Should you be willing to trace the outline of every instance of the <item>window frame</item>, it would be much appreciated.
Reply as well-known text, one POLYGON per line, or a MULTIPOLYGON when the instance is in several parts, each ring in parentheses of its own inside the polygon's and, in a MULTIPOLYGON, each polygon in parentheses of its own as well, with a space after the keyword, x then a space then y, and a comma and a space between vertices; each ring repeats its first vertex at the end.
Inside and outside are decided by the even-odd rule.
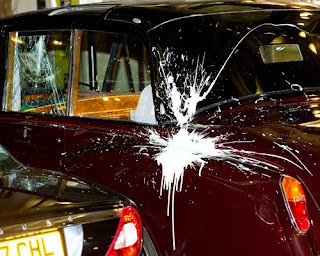
MULTIPOLYGON (((146 56, 148 63, 147 67, 150 77, 150 83, 152 86, 152 91, 155 110, 156 126, 158 126, 159 122, 157 117, 156 104, 155 82, 154 61, 152 57, 149 37, 144 33, 131 24, 126 23, 128 22, 116 21, 108 21, 106 26, 94 26, 94 27, 86 25, 87 26, 74 26, 73 28, 75 32, 73 41, 72 62, 74 65, 72 66, 74 70, 70 73, 73 80, 69 85, 68 90, 68 95, 69 111, 68 116, 74 118, 81 118, 95 119, 107 121, 124 122, 139 124, 140 123, 132 120, 109 118, 101 118, 92 116, 86 116, 80 117, 79 115, 75 115, 76 111, 75 102, 77 99, 78 86, 80 66, 76 68, 75 67, 80 64, 81 56, 80 57, 81 49, 81 44, 78 40, 82 41, 79 38, 84 31, 107 33, 126 34, 130 35, 134 34, 140 39, 146 50, 146 56)), ((147 124, 152 126, 154 124, 147 124)))
MULTIPOLYGON (((29 115, 42 115, 54 117, 56 116, 49 113, 45 113, 27 112, 21 111, 8 110, 8 86, 9 74, 10 70, 13 72, 13 67, 11 70, 10 67, 14 62, 10 56, 10 54, 14 55, 14 50, 13 53, 11 53, 12 45, 11 35, 14 33, 31 33, 41 35, 50 32, 54 32, 58 31, 65 32, 70 32, 70 48, 72 45, 72 40, 74 31, 70 28, 66 29, 54 29, 42 30, 44 29, 38 30, 39 29, 31 30, 29 29, 25 30, 17 28, 18 29, 5 31, 5 34, 7 45, 4 47, 6 54, 5 72, 4 70, 5 77, 3 82, 2 99, 1 109, 0 111, 5 112, 17 113, 29 115)), ((68 88, 70 83, 71 79, 70 73, 72 69, 73 64, 71 58, 73 50, 71 50, 70 55, 68 71, 69 76, 68 83, 68 88)), ((65 115, 59 115, 59 117, 68 116, 68 101, 67 99, 66 106, 66 111, 65 115)), ((13 77, 13 73, 12 73, 11 77, 13 77)), ((66 98, 68 99, 68 94, 66 98)))

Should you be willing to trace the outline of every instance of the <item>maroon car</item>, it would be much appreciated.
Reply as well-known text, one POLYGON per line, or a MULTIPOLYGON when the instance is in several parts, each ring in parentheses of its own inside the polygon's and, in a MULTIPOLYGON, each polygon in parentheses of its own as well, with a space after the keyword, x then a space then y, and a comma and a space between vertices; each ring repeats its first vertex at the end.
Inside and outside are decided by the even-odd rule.
POLYGON ((30 166, 55 170, 80 177, 110 188, 133 200, 139 209, 142 223, 155 246, 154 255, 318 255, 320 251, 320 195, 319 191, 320 141, 320 8, 301 2, 263 2, 259 1, 205 2, 178 1, 174 2, 132 3, 110 3, 44 10, 0 20, 0 97, 1 101, 0 122, 0 141, 17 159, 30 166))

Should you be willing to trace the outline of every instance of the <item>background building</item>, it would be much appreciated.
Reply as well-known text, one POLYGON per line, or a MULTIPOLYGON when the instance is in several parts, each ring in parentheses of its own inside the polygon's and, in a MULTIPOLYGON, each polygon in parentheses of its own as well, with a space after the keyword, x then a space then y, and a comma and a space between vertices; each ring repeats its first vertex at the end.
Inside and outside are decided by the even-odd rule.
POLYGON ((50 8, 62 6, 66 6, 82 4, 93 3, 97 2, 101 2, 104 0, 0 0, 0 18, 14 14, 15 14, 32 11, 39 9, 48 8, 50 8))

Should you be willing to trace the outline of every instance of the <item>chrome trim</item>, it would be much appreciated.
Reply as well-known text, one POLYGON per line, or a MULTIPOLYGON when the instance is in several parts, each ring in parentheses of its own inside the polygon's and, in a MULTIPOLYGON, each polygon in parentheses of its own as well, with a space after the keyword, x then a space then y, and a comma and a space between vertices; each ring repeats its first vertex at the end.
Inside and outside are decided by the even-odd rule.
POLYGON ((86 208, 82 208, 83 213, 71 214, 65 213, 65 215, 61 216, 44 219, 32 221, 25 220, 27 221, 23 223, 19 223, 9 226, 1 226, 0 230, 2 230, 0 237, 0 241, 8 236, 21 235, 19 234, 34 232, 51 228, 62 228, 73 225, 86 224, 110 219, 119 218, 121 217, 122 208, 118 209, 97 211, 91 212, 85 212, 86 208))
POLYGON ((85 10, 81 7, 76 6, 76 7, 63 8, 52 11, 49 13, 48 14, 49 18, 51 16, 61 15, 69 13, 69 14, 73 12, 74 11, 81 11, 85 10))
POLYGON ((281 192, 286 208, 289 215, 290 220, 295 229, 298 233, 299 235, 303 235, 307 233, 308 232, 304 232, 299 229, 296 222, 294 218, 291 210, 285 195, 282 184, 282 181, 285 176, 290 177, 292 176, 285 175, 281 175, 279 182, 279 187, 280 185, 281 192))

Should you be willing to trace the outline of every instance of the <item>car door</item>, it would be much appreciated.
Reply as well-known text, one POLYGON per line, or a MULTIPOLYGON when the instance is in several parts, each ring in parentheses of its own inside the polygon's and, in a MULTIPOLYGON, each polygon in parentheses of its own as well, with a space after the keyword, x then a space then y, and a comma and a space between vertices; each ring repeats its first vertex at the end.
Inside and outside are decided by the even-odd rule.
MULTIPOLYGON (((98 169, 98 165, 118 166, 123 165, 126 158, 130 158, 138 145, 146 143, 148 137, 146 136, 148 127, 156 125, 150 74, 146 47, 138 36, 132 33, 111 32, 91 30, 76 30, 76 44, 75 63, 70 101, 71 108, 70 113, 71 117, 65 127, 65 148, 66 154, 63 161, 65 170, 93 179, 94 171, 98 169), (140 97, 143 90, 145 97, 140 97)), ((111 177, 115 174, 110 172, 111 177)))
POLYGON ((154 152, 152 148, 145 146, 149 144, 150 129, 158 129, 154 109, 150 62, 149 48, 140 37, 131 30, 115 32, 114 27, 112 31, 82 30, 76 30, 76 48, 73 86, 70 101, 71 110, 70 117, 65 124, 65 153, 61 159, 64 172, 79 176, 109 187, 114 190, 128 196, 133 200, 138 199, 139 205, 143 205, 142 219, 152 222, 154 209, 164 209, 166 201, 158 199, 161 180, 161 169, 153 158, 154 152), (146 192, 151 197, 145 196, 146 192), (150 197, 154 198, 151 203, 150 197))
POLYGON ((52 30, 46 31, 11 31, 6 33, 7 46, 6 59, 6 80, 4 84, 2 107, 0 113, 0 119, 1 133, 0 140, 3 145, 23 163, 39 167, 55 169, 59 169, 60 163, 60 157, 64 150, 64 142, 63 144, 64 131, 61 118, 67 115, 66 100, 66 88, 69 71, 69 56, 71 37, 71 31, 52 30))

